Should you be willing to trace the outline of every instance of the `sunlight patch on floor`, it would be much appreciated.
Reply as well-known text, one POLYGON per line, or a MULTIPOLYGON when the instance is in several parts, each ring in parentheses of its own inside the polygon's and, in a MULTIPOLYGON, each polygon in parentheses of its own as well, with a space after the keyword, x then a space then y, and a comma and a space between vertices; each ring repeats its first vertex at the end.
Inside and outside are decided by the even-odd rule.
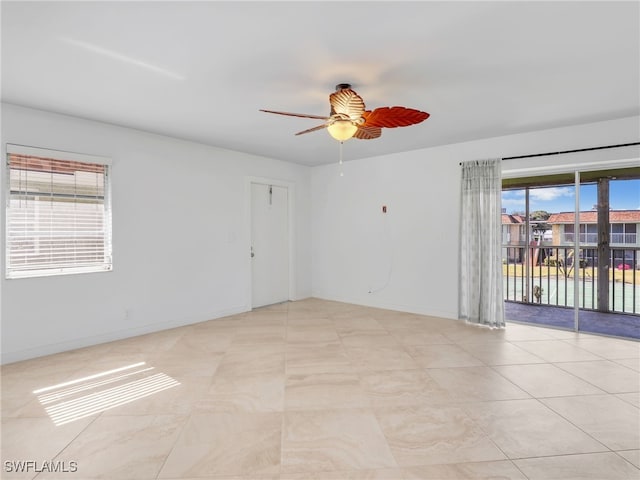
POLYGON ((134 364, 36 390, 34 392, 56 426, 72 422, 155 394, 181 384, 164 373, 153 373, 154 367, 145 367, 145 361, 134 364))

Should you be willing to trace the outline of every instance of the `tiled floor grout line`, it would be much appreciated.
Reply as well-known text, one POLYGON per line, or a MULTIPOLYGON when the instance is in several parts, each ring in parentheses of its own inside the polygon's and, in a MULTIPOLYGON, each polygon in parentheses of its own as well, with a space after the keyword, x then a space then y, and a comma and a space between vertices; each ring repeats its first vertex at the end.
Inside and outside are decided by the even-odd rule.
MULTIPOLYGON (((252 316, 251 312, 227 318, 236 318, 236 325, 233 330, 232 339, 220 354, 215 367, 208 377, 209 385, 202 393, 197 393, 197 399, 202 399, 210 392, 220 368, 223 364, 225 358, 234 347, 238 347, 234 363, 241 357, 240 352, 248 351, 257 346, 265 346, 269 349, 281 350, 284 364, 282 368, 282 403, 281 410, 277 412, 280 416, 279 461, 274 478, 288 477, 290 473, 285 470, 285 444, 292 439, 287 440, 286 424, 285 420, 288 411, 297 412, 309 412, 314 413, 320 411, 331 412, 366 411, 371 413, 380 432, 396 464, 393 468, 399 471, 413 468, 412 464, 406 465, 399 461, 393 448, 390 438, 384 429, 377 411, 387 409, 392 412, 395 407, 376 407, 366 391, 362 380, 366 375, 388 374, 395 377, 394 372, 401 372, 409 370, 423 372, 445 391, 453 397, 450 387, 441 386, 428 372, 443 369, 467 369, 480 368, 497 375, 514 387, 527 394, 529 398, 487 400, 471 399, 466 402, 448 402, 442 405, 452 406, 462 411, 467 418, 474 424, 503 456, 508 463, 526 478, 525 470, 518 465, 517 461, 524 460, 543 459, 561 457, 575 457, 581 455, 605 454, 613 453, 625 463, 637 468, 631 461, 621 455, 619 450, 615 450, 595 437, 544 402, 543 400, 570 397, 594 397, 598 396, 616 399, 635 408, 631 402, 617 397, 617 393, 611 393, 571 372, 563 369, 558 364, 576 364, 590 362, 601 362, 605 361, 633 372, 632 368, 589 350, 581 347, 567 339, 557 338, 545 340, 522 340, 527 334, 528 329, 516 332, 519 340, 510 340, 503 338, 494 342, 487 342, 485 337, 480 334, 475 338, 475 332, 458 330, 459 325, 449 327, 440 322, 433 322, 433 333, 448 339, 451 343, 426 343, 422 345, 412 345, 400 340, 402 330, 428 333, 410 316, 399 315, 398 328, 394 327, 393 319, 389 313, 385 312, 378 315, 370 315, 368 310, 361 310, 355 307, 341 312, 337 306, 329 306, 336 309, 334 313, 325 313, 326 318, 319 319, 318 325, 323 324, 326 319, 331 325, 329 332, 333 329, 337 338, 337 343, 351 366, 356 361, 362 362, 367 356, 359 357, 358 349, 370 349, 374 351, 378 346, 376 342, 364 347, 357 344, 349 346, 344 342, 352 335, 370 335, 368 329, 363 326, 361 333, 357 321, 350 324, 346 321, 342 323, 345 328, 340 329, 342 320, 359 318, 370 319, 384 331, 384 335, 393 340, 393 349, 397 348, 405 354, 415 363, 416 367, 411 368, 399 366, 390 370, 376 367, 370 370, 364 365, 358 365, 358 368, 348 368, 347 371, 358 380, 357 385, 359 390, 363 391, 365 397, 370 399, 368 406, 336 407, 332 406, 311 408, 310 410, 300 409, 287 410, 286 404, 287 392, 287 378, 294 373, 289 371, 292 352, 289 347, 293 346, 303 350, 308 343, 303 335, 302 341, 297 342, 289 335, 300 326, 304 326, 304 320, 308 316, 313 319, 312 312, 317 305, 313 304, 310 309, 294 310, 294 304, 286 304, 282 310, 268 310, 264 318, 270 322, 266 325, 277 325, 285 330, 282 340, 260 339, 258 334, 258 341, 253 341, 250 334, 243 337, 241 343, 235 343, 238 333, 246 326, 249 330, 260 326, 261 313, 252 316), (499 436, 497 442, 489 434, 490 430, 485 429, 476 419, 471 417, 465 405, 481 406, 484 402, 488 405, 494 405, 504 402, 529 401, 534 400, 546 410, 556 415, 590 439, 603 447, 605 450, 594 452, 575 452, 564 454, 556 454, 510 458, 500 445, 504 443, 499 436), (550 365, 573 377, 602 391, 602 393, 590 393, 577 395, 535 396, 500 372, 499 367, 515 367, 529 365, 550 365), (552 362, 540 357, 541 363, 523 363, 519 362, 493 365, 494 362, 482 360, 486 357, 464 347, 470 345, 495 343, 496 349, 506 343, 537 358, 537 355, 520 347, 519 343, 537 342, 556 341, 589 353, 598 359, 572 361, 552 362), (418 361, 419 349, 412 348, 417 346, 428 347, 434 345, 449 345, 454 346, 478 361, 480 365, 476 366, 441 366, 434 368, 423 368, 424 361, 418 361), (355 357, 348 354, 352 347, 355 357), (269 313, 273 313, 273 317, 269 313)), ((191 423, 196 411, 197 400, 194 399, 184 419, 177 430, 171 446, 167 451, 160 465, 154 478, 159 480, 162 472, 169 458, 175 451, 177 446, 187 427, 191 423)), ((104 418, 104 412, 97 415, 60 449, 54 458, 58 457, 67 449, 100 418, 104 418)), ((428 468, 440 465, 468 465, 480 463, 492 464, 499 460, 487 460, 483 461, 459 461, 452 463, 434 464, 430 462, 415 466, 428 468)), ((189 330, 181 330, 181 335, 175 340, 174 344, 178 343, 181 338, 187 338, 191 335, 198 335, 194 327, 189 330)), ((386 468, 361 466, 351 470, 371 470, 375 472, 383 472, 386 468)), ((155 358, 161 358, 165 355, 164 351, 154 352, 155 358)), ((246 480, 252 476, 242 473, 237 477, 246 480)), ((317 470, 308 470, 309 476, 318 474, 317 470)), ((139 414, 157 417, 159 413, 139 414)), ((319 471, 321 472, 335 473, 335 469, 319 471)), ((438 402, 427 406, 438 408, 438 402)), ((218 473, 214 478, 223 478, 223 475, 218 473)), ((207 335, 216 335, 213 329, 207 335)), ((422 404, 416 404, 415 408, 422 408, 422 404)), ((427 377, 421 377, 420 382, 424 382, 427 377)), ((537 451, 526 449, 527 453, 537 451)), ((627 451, 635 452, 635 449, 628 449, 627 451)), ((300 375, 315 375, 314 373, 304 374, 300 375)), ((414 408, 411 403, 407 408, 414 408)), ((257 413, 264 412, 258 409, 257 413)), ((362 325, 367 325, 365 320, 362 325)), ((430 321, 426 317, 425 322, 430 321)))
POLYGON ((193 408, 189 414, 188 414, 186 419, 181 426, 175 436, 175 439, 170 449, 169 449, 160 466, 155 477, 156 480, 160 479, 161 474, 167 461, 173 452, 184 430, 191 420, 193 413, 193 408))

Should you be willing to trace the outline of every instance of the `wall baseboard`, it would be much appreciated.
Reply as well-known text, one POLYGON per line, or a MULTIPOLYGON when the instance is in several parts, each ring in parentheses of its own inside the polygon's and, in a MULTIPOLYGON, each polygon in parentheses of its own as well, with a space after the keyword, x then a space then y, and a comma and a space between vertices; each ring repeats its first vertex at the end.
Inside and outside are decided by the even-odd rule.
POLYGON ((41 345, 36 347, 23 350, 11 351, 7 352, 3 351, 0 356, 0 364, 3 365, 82 348, 90 347, 96 345, 162 331, 174 328, 201 323, 222 318, 228 316, 246 312, 250 310, 249 306, 243 305, 221 310, 211 313, 206 319, 198 318, 185 318, 159 323, 149 324, 133 328, 115 331, 98 335, 78 338, 63 342, 41 345))
POLYGON ((313 297, 316 298, 325 300, 334 301, 369 307, 415 314, 443 318, 447 319, 458 320, 457 311, 442 311, 426 308, 422 306, 409 305, 381 302, 372 302, 360 299, 347 298, 335 295, 324 294, 319 292, 314 292, 313 297))

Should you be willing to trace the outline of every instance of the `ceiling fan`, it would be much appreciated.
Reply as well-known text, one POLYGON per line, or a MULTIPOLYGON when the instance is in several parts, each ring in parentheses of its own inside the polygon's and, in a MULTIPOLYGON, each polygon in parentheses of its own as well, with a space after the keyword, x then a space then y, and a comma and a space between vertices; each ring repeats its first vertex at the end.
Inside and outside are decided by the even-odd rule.
POLYGON ((296 133, 295 136, 308 133, 326 128, 331 136, 341 142, 351 138, 366 139, 372 139, 380 137, 382 128, 393 128, 414 125, 427 119, 431 114, 419 110, 398 106, 377 108, 373 110, 366 110, 363 99, 352 89, 350 84, 343 83, 336 85, 336 92, 330 94, 329 99, 331 110, 329 116, 311 115, 260 109, 260 111, 282 115, 324 120, 324 124, 296 133))

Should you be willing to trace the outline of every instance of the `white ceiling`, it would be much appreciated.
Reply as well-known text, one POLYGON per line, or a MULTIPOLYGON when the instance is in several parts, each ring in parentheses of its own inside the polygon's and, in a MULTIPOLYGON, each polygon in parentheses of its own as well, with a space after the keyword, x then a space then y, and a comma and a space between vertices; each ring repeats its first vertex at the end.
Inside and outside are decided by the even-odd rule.
POLYGON ((528 131, 640 115, 640 2, 628 2, 364 2, 242 2, 2 2, 2 101, 121 125, 254 154, 310 165, 336 162, 338 145, 323 131, 297 136, 293 133, 319 124, 317 120, 277 116, 257 111, 261 108, 324 115, 329 113, 328 97, 337 83, 351 83, 369 108, 400 105, 427 111, 432 117, 417 126, 384 130, 381 138, 369 141, 352 139, 343 146, 346 160, 528 131))

